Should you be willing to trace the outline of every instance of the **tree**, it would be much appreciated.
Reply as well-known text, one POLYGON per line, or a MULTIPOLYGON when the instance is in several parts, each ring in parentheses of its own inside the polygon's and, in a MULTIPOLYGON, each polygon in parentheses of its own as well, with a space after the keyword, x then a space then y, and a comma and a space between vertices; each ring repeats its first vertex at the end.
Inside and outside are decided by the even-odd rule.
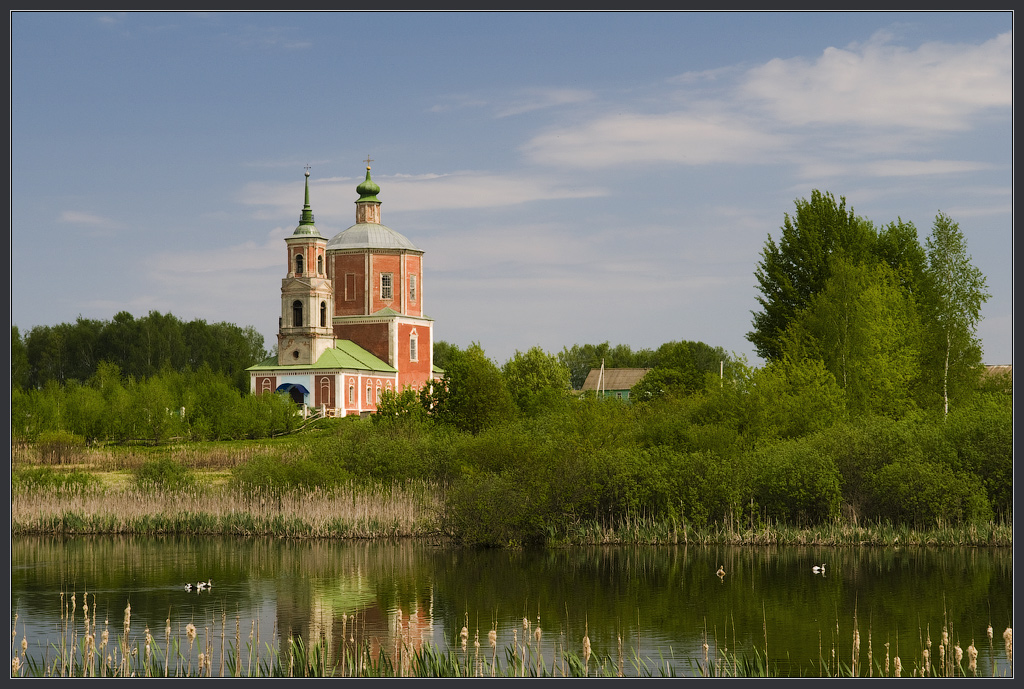
POLYGON ((763 308, 762 312, 752 312, 754 329, 747 334, 747 339, 753 343, 759 355, 769 361, 782 357, 782 338, 790 323, 822 288, 830 275, 829 256, 838 249, 845 250, 850 260, 860 263, 872 253, 875 234, 870 222, 855 216, 852 208, 847 210, 845 196, 837 203, 831 194, 814 190, 810 201, 802 199, 796 201, 795 216, 786 215, 778 245, 769 235, 755 274, 762 295, 756 298, 763 308))
POLYGON ((18 327, 12 325, 11 332, 11 373, 12 389, 24 389, 28 388, 30 379, 30 366, 27 349, 24 342, 21 337, 18 327))
POLYGON ((911 389, 919 376, 919 320, 913 301, 899 286, 893 270, 881 262, 852 264, 841 250, 830 258, 831 276, 802 312, 792 321, 783 338, 783 352, 794 361, 810 358, 821 360, 845 391, 850 411, 854 413, 877 413, 899 418, 912 407, 911 389))
POLYGON ((458 346, 443 340, 438 340, 433 343, 433 365, 445 370, 447 370, 448 362, 460 351, 458 346))
POLYGON ((982 304, 991 296, 987 290, 986 279, 967 254, 966 242, 958 224, 947 215, 939 211, 935 219, 931 235, 926 239, 929 291, 925 300, 929 343, 927 361, 932 380, 940 380, 944 414, 948 414, 950 397, 976 387, 980 371, 982 349, 975 330, 980 320, 982 304))
POLYGON ((569 371, 556 357, 545 352, 536 346, 523 353, 516 351, 513 357, 506 362, 502 368, 502 373, 509 390, 519 409, 525 412, 535 412, 541 399, 551 396, 565 396, 570 389, 569 371))
POLYGON ((424 388, 422 398, 425 407, 438 421, 475 434, 514 416, 515 404, 498 367, 487 357, 479 344, 474 343, 464 351, 453 353, 441 382, 424 388))

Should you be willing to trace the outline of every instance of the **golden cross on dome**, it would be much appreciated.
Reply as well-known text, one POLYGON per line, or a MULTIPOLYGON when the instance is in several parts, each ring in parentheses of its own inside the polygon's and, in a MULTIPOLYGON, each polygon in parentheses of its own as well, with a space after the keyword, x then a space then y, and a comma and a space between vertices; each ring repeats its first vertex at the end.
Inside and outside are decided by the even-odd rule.
POLYGON ((370 169, 370 163, 375 161, 368 156, 365 162, 366 162, 367 168, 370 169))

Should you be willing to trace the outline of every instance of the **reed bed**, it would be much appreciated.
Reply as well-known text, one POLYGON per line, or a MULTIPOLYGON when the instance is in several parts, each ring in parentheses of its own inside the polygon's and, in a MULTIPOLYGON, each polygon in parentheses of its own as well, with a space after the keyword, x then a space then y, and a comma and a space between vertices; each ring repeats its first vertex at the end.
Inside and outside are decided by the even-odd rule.
POLYGON ((994 522, 939 526, 929 529, 914 528, 910 525, 885 523, 856 526, 838 522, 803 528, 781 524, 770 524, 756 528, 743 528, 725 523, 714 523, 700 528, 670 520, 660 520, 643 517, 628 517, 617 523, 605 524, 595 521, 578 521, 559 529, 549 529, 547 546, 560 546, 633 544, 654 545, 660 544, 683 545, 759 545, 912 547, 919 546, 965 546, 1012 547, 1012 525, 994 522))
POLYGON ((150 490, 128 487, 119 489, 91 490, 53 488, 15 492, 12 496, 12 534, 162 534, 166 533, 311 538, 382 538, 427 536, 437 532, 436 519, 439 509, 439 491, 423 483, 368 486, 352 484, 333 489, 297 489, 279 492, 233 487, 203 487, 172 491, 150 490))
POLYGON ((510 629, 512 642, 499 649, 495 624, 483 635, 476 629, 470 646, 469 617, 451 645, 440 646, 427 640, 415 612, 406 617, 397 609, 383 638, 367 636, 359 614, 341 616, 339 634, 321 635, 310 643, 290 635, 283 648, 277 629, 261 630, 258 619, 244 625, 238 615, 231 621, 225 611, 198 627, 193 622, 173 624, 169 615, 162 631, 131 627, 131 603, 126 606, 121 630, 112 632, 109 619, 97 624, 94 595, 91 618, 88 591, 78 605, 76 593, 61 594, 60 641, 33 654, 23 626, 19 643, 19 616, 15 613, 11 636, 11 677, 506 677, 767 677, 790 676, 847 677, 1012 677, 1012 627, 1002 633, 1005 664, 997 670, 994 631, 989 625, 988 636, 991 664, 981 668, 974 639, 965 647, 947 621, 936 627, 936 640, 931 626, 919 630, 916 646, 896 639, 873 646, 870 626, 862 636, 854 615, 852 648, 840 650, 834 640, 827 658, 825 652, 817 666, 786 673, 777 662, 769 660, 767 625, 763 630, 763 646, 742 654, 728 650, 728 625, 724 640, 704 629, 699 657, 679 659, 659 653, 658 659, 641 657, 634 647, 627 652, 620 634, 615 647, 602 654, 594 650, 585 627, 581 639, 567 639, 564 634, 553 634, 524 617, 521 626, 510 629))

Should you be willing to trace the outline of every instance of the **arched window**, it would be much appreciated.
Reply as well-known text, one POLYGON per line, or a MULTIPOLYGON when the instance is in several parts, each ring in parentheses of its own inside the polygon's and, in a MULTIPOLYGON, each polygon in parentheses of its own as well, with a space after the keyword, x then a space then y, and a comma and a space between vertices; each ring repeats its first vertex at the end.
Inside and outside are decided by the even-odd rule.
POLYGON ((303 258, 302 254, 296 254, 295 259, 295 273, 300 276, 303 272, 303 258))
POLYGON ((410 361, 418 361, 418 335, 415 328, 413 329, 410 336, 410 361))
POLYGON ((354 385, 350 385, 348 389, 348 401, 350 404, 355 402, 354 401, 354 385))
POLYGON ((318 274, 323 274, 323 256, 318 254, 317 259, 317 264, 318 274))
POLYGON ((302 303, 299 300, 295 300, 292 305, 293 317, 293 327, 301 327, 303 323, 302 303))
POLYGON ((320 327, 326 327, 326 302, 322 300, 320 307, 320 327))
POLYGON ((370 385, 367 385, 366 390, 366 398, 365 402, 366 404, 370 404, 372 402, 372 398, 371 394, 372 390, 370 385))
POLYGON ((334 406, 334 402, 330 398, 330 378, 324 375, 320 380, 320 401, 321 405, 326 404, 329 400, 332 406, 334 406))

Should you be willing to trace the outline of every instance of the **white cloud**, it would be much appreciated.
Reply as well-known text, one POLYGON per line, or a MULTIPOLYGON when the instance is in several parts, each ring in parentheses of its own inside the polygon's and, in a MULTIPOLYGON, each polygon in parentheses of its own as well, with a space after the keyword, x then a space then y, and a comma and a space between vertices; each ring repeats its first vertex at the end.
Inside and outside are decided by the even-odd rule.
POLYGON ((697 165, 720 162, 741 163, 764 162, 787 147, 787 137, 762 131, 759 125, 727 112, 699 112, 690 111, 664 114, 620 114, 604 116, 577 127, 556 129, 534 137, 522 149, 532 161, 587 168, 597 168, 644 162, 665 162, 688 165, 697 165))
POLYGON ((430 107, 430 112, 444 112, 468 108, 490 108, 496 118, 501 118, 549 108, 575 104, 591 100, 594 94, 588 90, 561 88, 539 88, 534 88, 514 90, 509 92, 504 91, 497 95, 479 94, 470 95, 462 94, 447 97, 447 102, 430 107))
POLYGON ((63 211, 57 219, 61 222, 94 226, 107 227, 114 225, 114 223, 111 219, 88 212, 78 211, 63 211))
MULTIPOLYGON (((395 175, 375 178, 382 190, 378 197, 389 212, 504 207, 533 201, 607 196, 609 190, 596 186, 579 186, 535 175, 507 175, 475 171, 463 171, 444 174, 395 175)), ((245 186, 238 195, 238 202, 256 208, 256 216, 263 219, 294 215, 297 223, 304 197, 303 183, 276 184, 253 182, 245 186)), ((310 181, 311 206, 315 217, 334 222, 354 222, 355 186, 362 180, 341 177, 310 181)))
POLYGON ((864 44, 853 44, 844 49, 830 47, 815 61, 803 58, 776 59, 748 71, 739 93, 760 102, 778 119, 791 125, 826 124, 853 124, 871 126, 901 126, 934 130, 962 130, 969 126, 969 118, 983 109, 1012 106, 1012 34, 1005 33, 980 45, 925 43, 915 50, 889 44, 887 35, 880 33, 864 44))

